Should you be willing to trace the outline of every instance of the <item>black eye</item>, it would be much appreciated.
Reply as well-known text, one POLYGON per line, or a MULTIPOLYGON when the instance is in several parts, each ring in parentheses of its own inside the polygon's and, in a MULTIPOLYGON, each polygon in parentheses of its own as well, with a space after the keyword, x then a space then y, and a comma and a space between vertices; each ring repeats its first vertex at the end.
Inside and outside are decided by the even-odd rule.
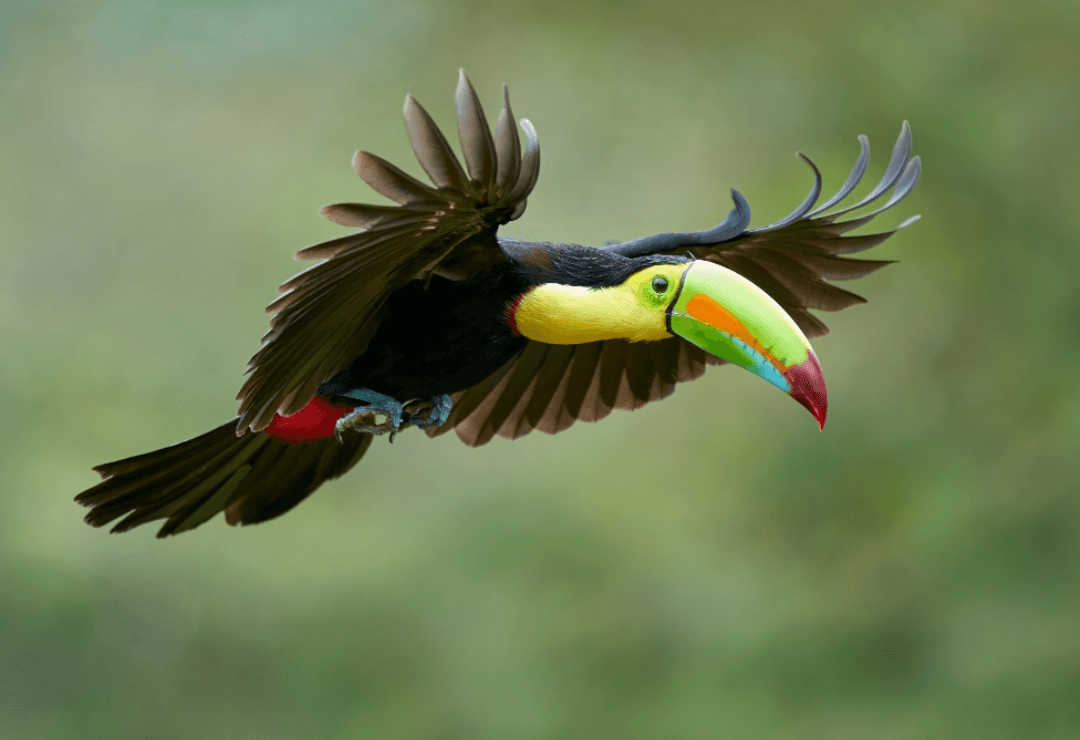
POLYGON ((652 289, 659 294, 663 294, 668 289, 669 285, 668 281, 665 277, 658 275, 653 278, 652 283, 652 289))

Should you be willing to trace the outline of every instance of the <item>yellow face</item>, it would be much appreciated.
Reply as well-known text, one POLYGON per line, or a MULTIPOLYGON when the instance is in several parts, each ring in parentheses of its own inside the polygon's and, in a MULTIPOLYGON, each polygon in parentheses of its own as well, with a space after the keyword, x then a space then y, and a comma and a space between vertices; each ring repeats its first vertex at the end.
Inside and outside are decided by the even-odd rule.
POLYGON ((676 294, 683 274, 689 266, 685 264, 651 266, 631 275, 625 282, 617 286, 599 289, 550 283, 539 286, 524 296, 515 312, 515 322, 520 333, 527 338, 551 344, 577 344, 610 339, 626 339, 632 341, 652 341, 670 337, 666 323, 666 310, 676 294))

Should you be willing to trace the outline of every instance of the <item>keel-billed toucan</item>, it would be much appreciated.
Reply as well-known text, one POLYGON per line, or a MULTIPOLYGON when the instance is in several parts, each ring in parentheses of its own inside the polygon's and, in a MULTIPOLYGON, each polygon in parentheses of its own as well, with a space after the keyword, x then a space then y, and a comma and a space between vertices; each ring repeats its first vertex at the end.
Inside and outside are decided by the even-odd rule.
POLYGON ((464 169, 428 113, 409 95, 404 102, 407 135, 431 186, 366 151, 357 153, 352 164, 365 183, 398 205, 336 204, 321 209, 329 220, 362 230, 300 250, 297 258, 324 260, 281 285, 281 296, 267 307, 274 316, 239 394, 239 417, 194 439, 95 468, 105 479, 76 498, 91 509, 85 520, 97 527, 122 517, 113 532, 165 518, 159 537, 186 531, 223 511, 229 524, 257 523, 286 512, 328 479, 344 474, 364 455, 376 435, 417 425, 433 437, 453 429, 468 446, 482 445, 497 434, 514 440, 534 429, 555 434, 579 420, 598 421, 616 408, 633 409, 671 394, 677 383, 699 378, 707 365, 739 364, 800 401, 824 426, 827 404, 822 370, 806 338, 826 334, 826 327, 807 309, 838 310, 865 300, 826 281, 861 277, 889 263, 843 257, 878 245, 896 230, 844 237, 908 195, 921 173, 905 123, 882 180, 857 204, 834 211, 863 179, 870 153, 864 136, 857 164, 839 191, 816 209, 822 179, 813 162, 814 186, 800 207, 772 226, 748 230, 751 208, 733 189, 734 208, 723 222, 708 231, 660 234, 602 247, 523 242, 497 235, 499 226, 520 217, 539 174, 539 143, 531 122, 520 120, 527 141, 522 155, 507 95, 493 135, 470 82, 461 74, 455 100, 464 169), (882 207, 843 221, 841 217, 892 192, 882 207))

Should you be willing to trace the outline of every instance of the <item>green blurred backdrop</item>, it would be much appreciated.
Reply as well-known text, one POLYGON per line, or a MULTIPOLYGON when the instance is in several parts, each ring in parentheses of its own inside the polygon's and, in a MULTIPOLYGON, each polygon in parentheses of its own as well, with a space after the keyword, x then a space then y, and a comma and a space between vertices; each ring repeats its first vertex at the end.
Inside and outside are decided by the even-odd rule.
POLYGON ((7 738, 1080 738, 1080 289, 1080 178, 1080 4, 854 2, 711 4, 534 0, 496 2, 23 2, 0 3, 0 736, 7 738), (831 418, 823 435, 803 409, 747 373, 718 367, 665 402, 562 433, 467 449, 451 435, 432 442, 415 432, 376 446, 360 466, 279 521, 238 531, 218 520, 173 540, 155 541, 152 526, 120 537, 86 527, 71 497, 97 480, 90 466, 187 438, 232 416, 242 372, 268 322, 261 309, 296 268, 294 249, 344 232, 316 215, 323 203, 373 198, 348 165, 353 150, 365 147, 415 171, 399 112, 410 91, 451 131, 457 67, 465 67, 493 117, 501 82, 510 83, 516 112, 535 121, 545 157, 539 185, 513 235, 589 243, 713 225, 728 211, 731 185, 747 194, 760 226, 800 202, 810 178, 792 152, 806 150, 836 187, 857 155, 856 134, 869 134, 879 175, 903 118, 911 120, 924 181, 885 226, 921 211, 923 220, 871 254, 903 261, 852 286, 872 303, 825 317, 834 333, 815 342, 830 382, 831 418))

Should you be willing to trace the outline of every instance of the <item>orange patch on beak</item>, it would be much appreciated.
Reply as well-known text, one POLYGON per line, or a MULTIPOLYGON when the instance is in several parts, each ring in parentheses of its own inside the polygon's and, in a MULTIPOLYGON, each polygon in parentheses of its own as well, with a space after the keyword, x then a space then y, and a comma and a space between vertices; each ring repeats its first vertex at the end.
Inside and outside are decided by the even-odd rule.
POLYGON ((758 352, 782 372, 786 370, 758 340, 749 331, 738 319, 725 308, 707 295, 699 294, 689 300, 686 306, 688 314, 693 318, 741 340, 758 352))

